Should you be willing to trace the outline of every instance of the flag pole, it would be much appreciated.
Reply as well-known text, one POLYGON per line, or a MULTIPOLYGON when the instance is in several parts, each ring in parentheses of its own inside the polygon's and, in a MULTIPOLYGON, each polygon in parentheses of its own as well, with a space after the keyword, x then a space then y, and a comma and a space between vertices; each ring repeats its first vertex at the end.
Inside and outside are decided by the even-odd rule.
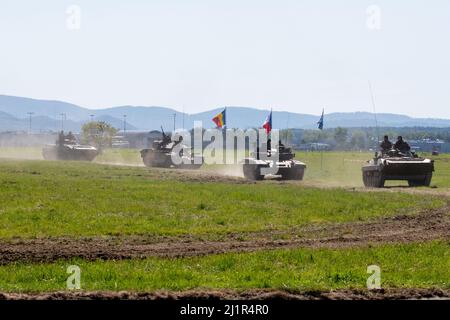
MULTIPOLYGON (((323 109, 321 118, 319 122, 320 122, 319 127, 320 130, 323 130, 324 114, 324 107, 323 109)), ((320 148, 321 162, 321 172, 323 172, 323 148, 320 148)))
POLYGON ((321 156, 321 171, 323 171, 323 150, 322 148, 320 152, 321 156))

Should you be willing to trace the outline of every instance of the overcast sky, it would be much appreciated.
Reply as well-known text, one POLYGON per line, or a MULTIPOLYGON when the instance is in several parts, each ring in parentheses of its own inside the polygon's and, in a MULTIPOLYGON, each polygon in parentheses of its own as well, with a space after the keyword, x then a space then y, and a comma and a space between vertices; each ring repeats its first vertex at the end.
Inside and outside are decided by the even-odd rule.
POLYGON ((61 100, 93 108, 126 105, 166 106, 192 113, 222 106, 245 106, 317 114, 324 108, 328 112, 372 111, 368 80, 372 82, 378 112, 402 113, 414 116, 450 118, 450 0, 385 1, 343 0, 271 0, 70 0, 0 0, 0 94, 61 100), (67 11, 69 5, 77 5, 82 10, 79 20, 75 10, 67 11))

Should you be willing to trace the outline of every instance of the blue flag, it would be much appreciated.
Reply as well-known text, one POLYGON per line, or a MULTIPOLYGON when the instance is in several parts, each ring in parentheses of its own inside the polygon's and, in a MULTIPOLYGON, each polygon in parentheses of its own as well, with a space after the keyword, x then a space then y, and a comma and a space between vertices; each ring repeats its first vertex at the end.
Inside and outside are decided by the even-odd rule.
POLYGON ((324 122, 324 109, 323 111, 320 119, 317 123, 318 125, 318 129, 323 130, 324 122))

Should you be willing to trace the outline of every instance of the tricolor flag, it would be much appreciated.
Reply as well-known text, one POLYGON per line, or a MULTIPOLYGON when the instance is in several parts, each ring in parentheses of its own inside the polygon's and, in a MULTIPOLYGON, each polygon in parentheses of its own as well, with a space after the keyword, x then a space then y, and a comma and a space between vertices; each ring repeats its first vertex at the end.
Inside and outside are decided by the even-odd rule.
POLYGON ((318 125, 318 129, 323 130, 324 122, 324 108, 320 119, 317 123, 318 125))
POLYGON ((272 128, 272 110, 271 110, 269 115, 267 117, 262 127, 266 129, 266 133, 269 134, 271 132, 272 128))
POLYGON ((226 126, 226 107, 224 110, 213 118, 212 121, 216 124, 217 128, 224 128, 222 127, 226 126))

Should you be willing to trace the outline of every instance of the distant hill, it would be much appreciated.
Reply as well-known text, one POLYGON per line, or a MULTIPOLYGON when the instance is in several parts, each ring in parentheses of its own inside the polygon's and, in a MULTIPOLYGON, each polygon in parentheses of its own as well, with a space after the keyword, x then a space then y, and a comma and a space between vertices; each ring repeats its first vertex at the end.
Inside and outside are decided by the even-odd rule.
MULTIPOLYGON (((79 132, 83 124, 90 120, 90 116, 94 111, 73 104, 57 101, 50 101, 0 95, 0 132, 5 131, 27 131, 29 128, 29 117, 28 112, 33 112, 32 121, 32 127, 33 131, 60 131, 62 126, 61 119, 61 114, 65 114, 64 129, 67 131, 79 132)), ((102 114, 96 113, 100 115, 95 120, 105 121, 119 129, 123 128, 123 120, 111 116, 107 114, 102 114)), ((136 130, 137 128, 131 124, 127 124, 127 130, 136 130)))
POLYGON ((40 100, 19 97, 0 95, 0 110, 17 118, 25 118, 28 112, 34 112, 36 116, 45 116, 51 118, 60 119, 60 113, 65 113, 68 119, 75 121, 80 121, 89 119, 89 110, 73 104, 58 101, 40 100))
MULTIPOLYGON (((416 126, 425 127, 450 127, 450 119, 415 118, 403 115, 381 113, 377 115, 378 125, 381 127, 418 127, 416 126)), ((327 127, 335 127, 339 126, 346 127, 371 127, 375 126, 375 117, 373 113, 363 112, 357 112, 353 113, 333 113, 326 116, 327 127)))
POLYGON ((0 133, 1 131, 12 130, 21 130, 23 125, 20 120, 7 113, 0 111, 0 133))
MULTIPOLYGON (((20 119, 16 118, 11 115, 1 112, 0 113, 0 132, 11 131, 29 131, 29 118, 24 118, 20 119)), ((61 130, 61 120, 57 120, 44 116, 34 116, 32 119, 32 128, 33 132, 44 131, 57 131, 61 130)), ((64 123, 64 129, 67 131, 79 132, 83 123, 77 122, 70 120, 65 120, 64 123)))
MULTIPOLYGON (((205 128, 210 128, 214 126, 211 120, 223 107, 196 114, 184 114, 168 107, 122 106, 95 110, 60 101, 39 100, 27 98, 0 95, 0 131, 19 130, 28 130, 28 112, 34 112, 32 123, 34 131, 61 130, 61 113, 65 114, 67 119, 64 123, 65 130, 79 131, 83 123, 90 121, 90 116, 94 115, 96 120, 107 121, 117 128, 123 128, 123 115, 127 115, 127 130, 158 130, 162 125, 169 132, 173 127, 174 113, 177 127, 192 128, 195 121, 202 121, 205 128)), ((384 127, 450 127, 450 119, 413 118, 408 116, 395 114, 377 114, 378 125, 384 127)), ((263 110, 247 107, 228 107, 227 118, 228 126, 241 128, 260 127, 268 114, 269 110, 263 110)), ((375 119, 374 114, 366 112, 355 112, 353 113, 332 113, 325 116, 325 128, 344 127, 375 127, 375 119)), ((319 117, 315 115, 278 111, 273 113, 273 127, 278 128, 297 128, 310 129, 315 128, 319 117)))

